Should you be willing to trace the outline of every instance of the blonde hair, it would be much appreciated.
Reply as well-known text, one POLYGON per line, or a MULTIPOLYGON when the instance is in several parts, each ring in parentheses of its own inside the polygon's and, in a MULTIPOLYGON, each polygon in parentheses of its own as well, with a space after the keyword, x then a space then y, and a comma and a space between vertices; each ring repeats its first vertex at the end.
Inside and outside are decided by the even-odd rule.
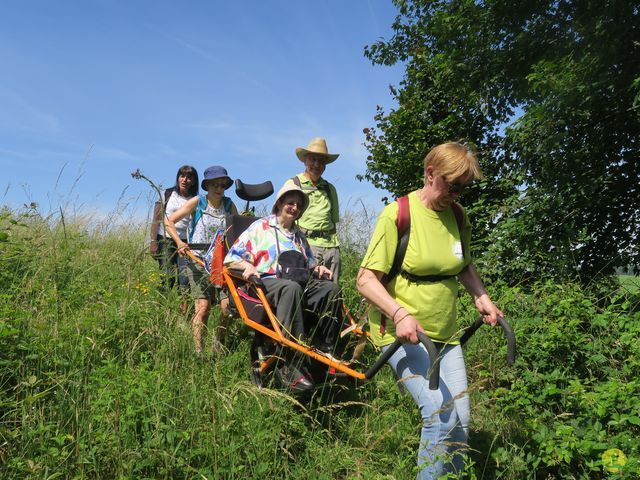
POLYGON ((424 160, 424 165, 425 173, 428 166, 432 166, 433 170, 436 175, 442 176, 447 180, 451 181, 461 177, 465 177, 472 176, 471 181, 485 178, 481 170, 475 152, 471 148, 464 144, 457 142, 448 142, 438 145, 429 151, 424 160))

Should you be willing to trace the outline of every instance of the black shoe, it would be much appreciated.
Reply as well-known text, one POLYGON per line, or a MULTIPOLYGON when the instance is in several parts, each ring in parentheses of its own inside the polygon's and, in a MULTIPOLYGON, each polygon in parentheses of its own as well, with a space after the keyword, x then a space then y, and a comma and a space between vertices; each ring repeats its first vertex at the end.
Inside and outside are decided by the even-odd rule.
POLYGON ((318 350, 323 353, 329 353, 329 354, 333 352, 333 345, 331 344, 324 343, 320 343, 317 347, 318 350))
POLYGON ((297 368, 286 364, 275 370, 276 379, 281 386, 287 388, 297 393, 305 392, 313 388, 313 384, 307 375, 297 368))

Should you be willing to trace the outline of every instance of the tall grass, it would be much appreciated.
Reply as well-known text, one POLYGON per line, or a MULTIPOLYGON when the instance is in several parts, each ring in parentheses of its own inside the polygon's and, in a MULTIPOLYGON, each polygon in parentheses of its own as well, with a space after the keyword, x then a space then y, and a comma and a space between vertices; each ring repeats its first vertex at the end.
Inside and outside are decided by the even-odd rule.
MULTIPOLYGON (((346 380, 328 384, 305 402, 280 391, 256 388, 249 380, 249 334, 237 323, 232 326, 228 354, 194 356, 188 320, 180 311, 178 294, 161 292, 156 263, 146 254, 144 225, 98 227, 91 219, 40 216, 36 210, 17 212, 5 210, 0 216, 0 478, 167 478, 414 479, 420 422, 418 411, 386 368, 371 382, 356 386, 346 380)), ((521 356, 514 368, 505 367, 503 341, 499 333, 482 328, 466 349, 474 408, 468 478, 572 478, 600 478, 604 473, 601 454, 612 447, 623 449, 629 460, 621 476, 637 472, 639 425, 630 409, 640 390, 638 382, 640 352, 632 337, 639 323, 635 297, 620 296, 605 309, 582 291, 543 284, 534 293, 500 287, 493 292, 517 331, 521 356)), ((344 286, 351 309, 358 310, 358 297, 353 287, 360 246, 345 245, 344 286)), ((461 308, 464 323, 475 319, 470 303, 464 298, 461 308)), ((363 361, 370 363, 376 354, 370 348, 363 361)))
MULTIPOLYGON (((2 411, 0 462, 3 478, 72 478, 374 478, 380 470, 398 478, 405 478, 405 466, 384 453, 396 451, 384 445, 398 442, 393 397, 379 393, 373 384, 354 392, 339 386, 322 390, 315 399, 302 404, 293 397, 271 389, 259 390, 249 382, 248 339, 242 329, 235 328, 229 355, 196 357, 193 352, 187 318, 180 314, 178 295, 161 293, 156 264, 145 253, 143 227, 89 228, 82 222, 50 222, 36 214, 16 215, 5 211, 1 229, 8 234, 2 245, 2 411), (376 428, 371 430, 368 419, 376 417, 376 428)), ((401 442, 416 443, 411 433, 401 442)), ((388 378, 385 387, 393 392, 393 381, 388 378)), ((414 431, 414 418, 406 427, 414 431)))

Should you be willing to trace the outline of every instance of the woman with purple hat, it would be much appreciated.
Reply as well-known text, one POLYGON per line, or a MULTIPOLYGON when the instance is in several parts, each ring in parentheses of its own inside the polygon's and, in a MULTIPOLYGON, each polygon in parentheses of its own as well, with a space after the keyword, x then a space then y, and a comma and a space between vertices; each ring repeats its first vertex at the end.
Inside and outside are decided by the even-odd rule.
MULTIPOLYGON (((231 214, 237 214, 237 208, 230 199, 223 194, 233 184, 233 180, 229 177, 225 168, 221 166, 211 166, 205 170, 201 186, 207 193, 191 199, 169 217, 166 223, 166 230, 176 242, 177 250, 180 255, 185 255, 189 245, 179 238, 174 224, 187 216, 192 216, 192 222, 189 231, 189 242, 193 244, 210 245, 213 241, 219 229, 225 230, 225 216, 231 214)), ((220 290, 209 282, 209 278, 203 268, 193 262, 189 262, 188 272, 190 289, 195 300, 195 312, 192 322, 192 330, 196 352, 201 353, 203 349, 203 331, 206 326, 212 302, 219 299, 221 303, 222 314, 220 323, 222 327, 224 322, 224 313, 228 302, 228 298, 221 298, 220 290)), ((204 252, 193 251, 199 256, 204 252)))

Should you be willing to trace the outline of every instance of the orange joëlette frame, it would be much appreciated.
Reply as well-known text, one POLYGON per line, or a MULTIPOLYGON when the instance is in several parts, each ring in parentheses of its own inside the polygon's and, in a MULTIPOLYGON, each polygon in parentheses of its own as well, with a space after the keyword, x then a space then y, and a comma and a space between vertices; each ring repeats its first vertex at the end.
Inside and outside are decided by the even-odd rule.
POLYGON ((306 346, 300 344, 285 337, 280 328, 279 323, 261 288, 256 288, 257 295, 263 306, 271 324, 271 328, 263 325, 250 319, 246 311, 233 281, 232 276, 227 267, 223 267, 223 275, 238 311, 244 323, 248 326, 270 338, 274 341, 280 344, 298 351, 335 370, 360 380, 366 380, 365 374, 357 371, 340 362, 334 361, 306 346))
MULTIPOLYGON (((246 325, 256 330, 280 344, 298 351, 335 370, 357 379, 364 380, 372 378, 402 343, 398 340, 388 349, 380 355, 377 361, 365 374, 352 369, 340 362, 334 361, 308 347, 286 338, 282 333, 279 323, 270 306, 262 289, 256 288, 257 295, 263 306, 271 324, 272 329, 250 319, 245 309, 228 268, 224 265, 222 272, 224 280, 228 287, 238 311, 246 325)), ((429 353, 432 365, 430 376, 430 389, 438 389, 439 377, 438 352, 432 341, 426 335, 422 334, 418 337, 429 353)), ((513 330, 507 321, 500 316, 497 323, 502 327, 507 338, 507 360, 509 364, 514 364, 516 353, 516 342, 513 330)), ((465 333, 461 339, 461 344, 465 343, 484 322, 482 316, 472 326, 467 328, 465 333)), ((356 335, 369 335, 369 332, 364 332, 356 324, 345 305, 344 310, 356 335)), ((197 263, 204 267, 204 262, 189 250, 185 253, 197 263)), ((260 369, 265 370, 276 358, 272 357, 261 363, 260 369)))

